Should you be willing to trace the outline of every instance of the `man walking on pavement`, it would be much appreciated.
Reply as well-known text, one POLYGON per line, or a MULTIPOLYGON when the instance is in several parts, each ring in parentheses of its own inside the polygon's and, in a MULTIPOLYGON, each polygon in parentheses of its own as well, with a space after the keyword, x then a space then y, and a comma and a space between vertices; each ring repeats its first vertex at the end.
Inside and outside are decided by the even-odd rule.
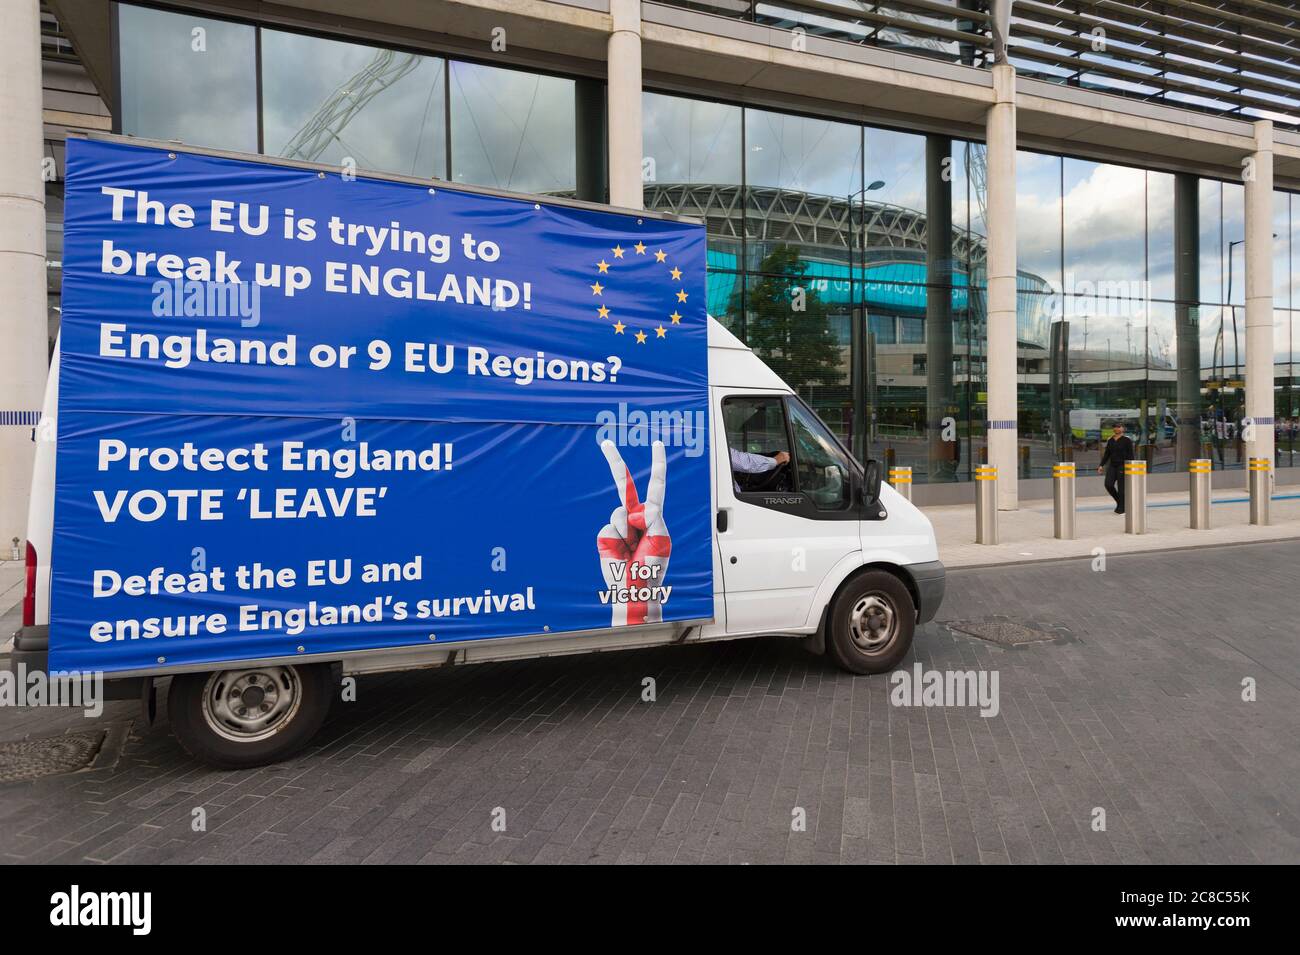
POLYGON ((1097 471, 1100 475, 1105 470, 1105 489, 1116 502, 1115 514, 1125 514, 1125 493, 1123 473, 1123 463, 1135 458, 1135 448, 1131 439, 1126 436, 1124 423, 1115 423, 1112 429, 1112 436, 1107 442, 1097 471))

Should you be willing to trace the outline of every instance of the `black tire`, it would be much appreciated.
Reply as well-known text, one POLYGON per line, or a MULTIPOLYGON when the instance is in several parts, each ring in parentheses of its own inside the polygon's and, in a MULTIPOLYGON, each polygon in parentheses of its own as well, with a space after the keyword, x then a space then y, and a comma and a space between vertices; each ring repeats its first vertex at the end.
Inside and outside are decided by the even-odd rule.
POLYGON ((831 656, 838 666, 854 674, 873 674, 893 670, 910 651, 915 627, 916 609, 908 589, 900 579, 887 571, 869 570, 852 579, 841 591, 830 608, 827 626, 827 646, 831 656))
POLYGON ((172 731, 184 749, 197 760, 221 769, 244 769, 282 761, 301 750, 319 730, 329 712, 337 686, 330 664, 291 666, 250 666, 210 672, 180 674, 172 679, 168 697, 168 710, 172 731))

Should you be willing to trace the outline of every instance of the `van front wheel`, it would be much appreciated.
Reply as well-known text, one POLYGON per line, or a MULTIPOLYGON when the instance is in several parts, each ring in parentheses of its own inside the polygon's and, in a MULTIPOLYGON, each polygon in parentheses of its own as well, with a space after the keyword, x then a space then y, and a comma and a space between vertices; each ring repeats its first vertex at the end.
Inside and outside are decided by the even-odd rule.
POLYGON ((173 678, 168 696, 168 712, 174 735, 190 755, 206 764, 225 769, 240 769, 264 765, 286 759, 304 747, 318 731, 328 713, 334 690, 331 667, 327 664, 291 666, 255 666, 211 672, 180 674, 173 678))
POLYGON ((893 669, 907 653, 912 643, 916 617, 916 610, 908 589, 898 578, 887 572, 874 570, 863 573, 848 583, 836 598, 830 610, 828 646, 836 663, 845 670, 857 674, 881 673, 893 669))

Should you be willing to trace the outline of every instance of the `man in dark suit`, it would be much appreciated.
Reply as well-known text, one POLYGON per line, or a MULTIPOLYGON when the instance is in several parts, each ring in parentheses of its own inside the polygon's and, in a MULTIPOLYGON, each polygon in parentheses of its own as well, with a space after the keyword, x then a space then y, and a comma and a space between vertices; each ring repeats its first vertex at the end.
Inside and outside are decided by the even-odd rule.
POLYGON ((1097 473, 1105 472, 1105 488, 1116 502, 1115 514, 1125 513, 1125 495, 1123 472, 1123 463, 1135 458, 1135 447, 1131 439, 1126 436, 1123 423, 1116 423, 1112 429, 1112 437, 1107 441, 1097 473))

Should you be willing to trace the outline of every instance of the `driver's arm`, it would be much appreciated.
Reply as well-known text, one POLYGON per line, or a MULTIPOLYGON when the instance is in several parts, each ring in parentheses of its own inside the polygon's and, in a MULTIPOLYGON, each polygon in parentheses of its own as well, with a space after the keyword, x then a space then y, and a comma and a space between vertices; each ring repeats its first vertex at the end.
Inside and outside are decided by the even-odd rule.
POLYGON ((734 448, 729 448, 732 468, 735 472, 745 474, 757 474, 767 472, 789 461, 789 454, 784 451, 778 452, 776 456, 772 457, 740 451, 734 448))

